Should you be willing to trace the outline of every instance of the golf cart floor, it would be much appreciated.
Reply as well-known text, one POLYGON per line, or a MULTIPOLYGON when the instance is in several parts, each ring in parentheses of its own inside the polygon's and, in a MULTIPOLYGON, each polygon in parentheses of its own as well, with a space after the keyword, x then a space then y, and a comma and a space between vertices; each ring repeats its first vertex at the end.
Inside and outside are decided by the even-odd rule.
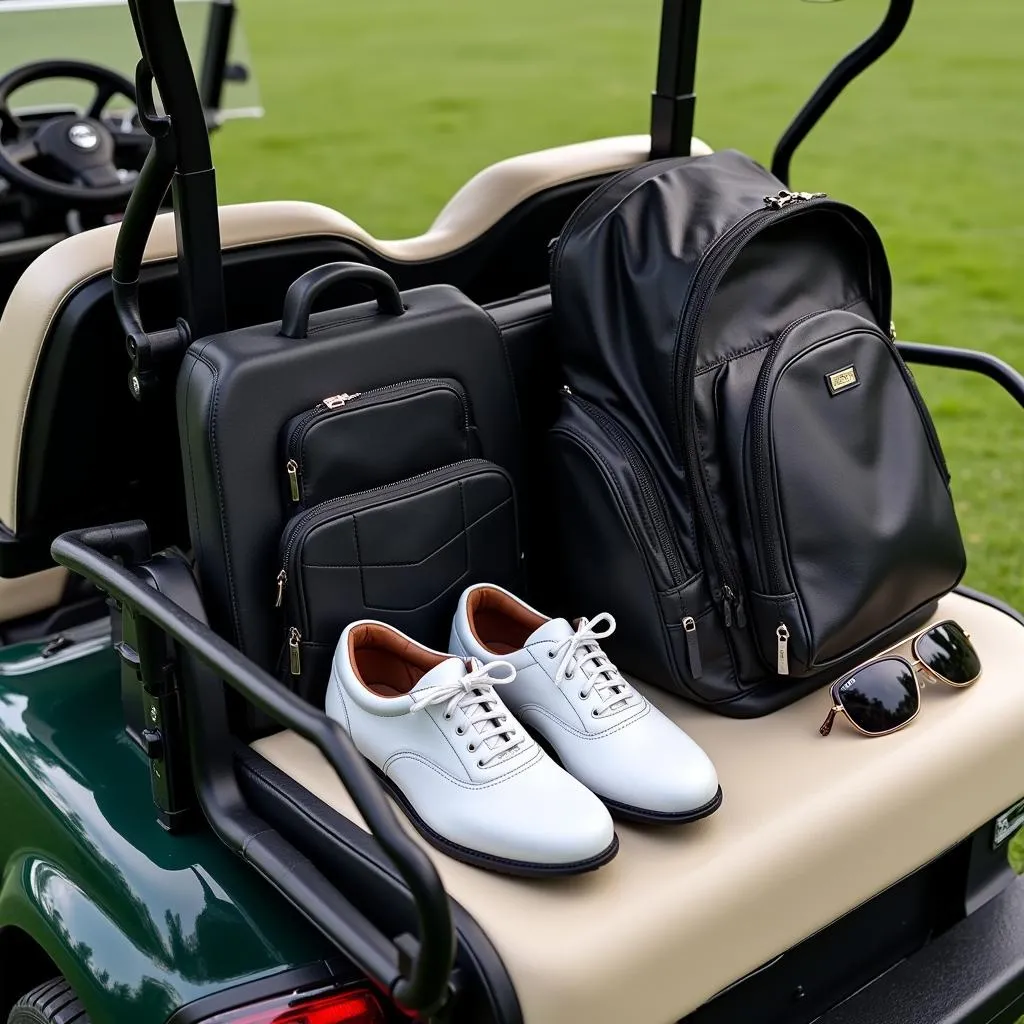
MULTIPOLYGON (((463 865, 426 846, 450 895, 481 925, 502 958, 514 984, 527 1022, 585 1020, 590 1024, 664 1024, 686 1015, 718 992, 928 862, 1024 795, 1024 627, 1000 610, 959 594, 943 599, 936 618, 954 618, 970 633, 982 659, 983 674, 976 686, 962 692, 937 684, 925 685, 920 716, 909 728, 885 738, 867 739, 839 721, 826 740, 817 731, 831 704, 826 691, 818 692, 775 714, 752 721, 728 720, 697 709, 654 688, 641 686, 647 696, 705 747, 717 765, 725 795, 721 810, 700 823, 678 827, 617 824, 621 851, 612 863, 588 875, 558 880, 517 880, 463 865)), ((363 824, 334 772, 314 747, 286 731, 257 741, 253 749, 357 825, 363 824)))

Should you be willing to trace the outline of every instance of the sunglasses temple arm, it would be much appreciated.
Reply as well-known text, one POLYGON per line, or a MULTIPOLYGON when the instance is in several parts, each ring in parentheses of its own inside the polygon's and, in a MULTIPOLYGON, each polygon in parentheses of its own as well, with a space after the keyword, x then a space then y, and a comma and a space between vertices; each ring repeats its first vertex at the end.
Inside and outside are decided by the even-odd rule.
POLYGON ((839 709, 834 705, 830 710, 825 720, 819 730, 821 735, 825 737, 829 735, 831 731, 837 714, 839 709))

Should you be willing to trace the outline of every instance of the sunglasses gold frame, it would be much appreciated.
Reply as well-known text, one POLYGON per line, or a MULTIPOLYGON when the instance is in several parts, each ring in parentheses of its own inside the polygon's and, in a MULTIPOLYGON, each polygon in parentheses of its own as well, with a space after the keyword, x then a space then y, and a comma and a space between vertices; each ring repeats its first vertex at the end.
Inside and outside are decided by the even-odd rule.
POLYGON ((881 737, 899 731, 912 723, 920 713, 922 691, 919 676, 920 669, 936 680, 955 689, 965 689, 974 684, 981 676, 981 671, 969 681, 962 683, 955 683, 929 667, 918 655, 917 648, 918 641, 928 633, 948 624, 956 627, 967 639, 976 656, 969 632, 952 619, 946 619, 923 628, 912 636, 898 642, 839 678, 830 686, 830 695, 833 705, 819 730, 822 737, 829 736, 837 715, 842 715, 848 724, 864 736, 881 737), (884 660, 902 661, 910 669, 917 689, 918 704, 914 714, 904 722, 890 729, 878 732, 863 730, 849 715, 838 696, 839 688, 868 666, 884 660), (889 657, 892 652, 910 643, 912 658, 900 656, 889 657))

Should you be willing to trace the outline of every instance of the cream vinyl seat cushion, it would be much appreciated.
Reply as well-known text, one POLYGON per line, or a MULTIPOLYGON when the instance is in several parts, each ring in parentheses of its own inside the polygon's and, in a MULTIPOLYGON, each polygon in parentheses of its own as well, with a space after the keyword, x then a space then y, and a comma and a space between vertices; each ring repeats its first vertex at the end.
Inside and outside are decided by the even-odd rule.
MULTIPOLYGON (((549 149, 504 160, 481 171, 456 193, 424 234, 400 240, 379 240, 348 217, 327 207, 305 202, 266 202, 225 206, 220 209, 221 241, 225 250, 302 237, 332 237, 351 241, 394 262, 428 261, 464 248, 526 199, 555 186, 615 172, 643 162, 649 156, 650 136, 638 135, 597 140, 549 149)), ((0 523, 17 533, 17 500, 19 464, 25 418, 38 359, 49 330, 66 301, 81 286, 110 272, 118 228, 113 225, 70 236, 45 251, 27 268, 0 315, 0 523)), ((29 614, 51 605, 40 602, 44 597, 56 604, 61 592, 55 573, 33 582, 10 584, 0 579, 0 622, 29 614)), ((168 261, 177 255, 172 215, 158 216, 146 248, 145 263, 168 261)), ((694 154, 711 152, 706 145, 695 138, 692 149, 694 154)))
MULTIPOLYGON (((425 846, 452 897, 472 915, 496 947, 515 985, 527 1024, 665 1024, 689 1013, 723 989, 936 857, 1024 795, 1024 677, 1024 628, 1005 613, 958 594, 942 600, 939 618, 954 618, 970 632, 983 661, 983 676, 973 688, 958 692, 940 684, 926 685, 920 716, 909 728, 885 738, 866 739, 839 722, 826 740, 817 731, 831 704, 823 691, 763 719, 727 720, 692 707, 660 691, 642 687, 651 700, 692 735, 715 760, 725 796, 721 811, 697 824, 675 828, 617 825, 621 851, 615 861, 587 876, 542 882, 511 879, 460 864, 425 846)), ((255 742, 254 749, 332 807, 362 826, 361 820, 330 766, 310 744, 287 731, 255 742)))

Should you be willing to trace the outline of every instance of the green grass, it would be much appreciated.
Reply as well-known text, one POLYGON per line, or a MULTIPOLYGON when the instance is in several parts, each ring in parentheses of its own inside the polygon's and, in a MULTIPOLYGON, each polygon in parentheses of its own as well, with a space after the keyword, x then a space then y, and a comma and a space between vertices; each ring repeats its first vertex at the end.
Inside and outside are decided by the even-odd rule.
MULTIPOLYGON (((338 207, 383 238, 423 230, 456 188, 480 167, 508 155, 570 141, 645 130, 659 11, 657 0, 521 0, 508 6, 471 0, 377 0, 373 3, 299 0, 283 9, 278 0, 243 0, 242 8, 266 111, 263 121, 229 125, 216 139, 223 199, 306 198, 338 207)), ((1020 75, 1019 44, 1024 32, 1024 6, 1017 0, 967 4, 959 0, 921 2, 903 39, 879 66, 852 87, 796 158, 793 182, 798 188, 828 191, 863 208, 879 225, 896 274, 896 319, 901 337, 985 349, 1024 368, 1024 132, 1024 77, 1020 75)), ((704 6, 697 132, 716 148, 737 147, 765 161, 782 126, 828 66, 881 17, 882 0, 813 5, 789 0, 717 0, 704 6)), ((935 414, 953 471, 956 497, 970 553, 969 582, 1024 607, 1024 538, 1018 522, 1024 471, 1024 415, 988 381, 922 369, 916 371, 935 414)))

